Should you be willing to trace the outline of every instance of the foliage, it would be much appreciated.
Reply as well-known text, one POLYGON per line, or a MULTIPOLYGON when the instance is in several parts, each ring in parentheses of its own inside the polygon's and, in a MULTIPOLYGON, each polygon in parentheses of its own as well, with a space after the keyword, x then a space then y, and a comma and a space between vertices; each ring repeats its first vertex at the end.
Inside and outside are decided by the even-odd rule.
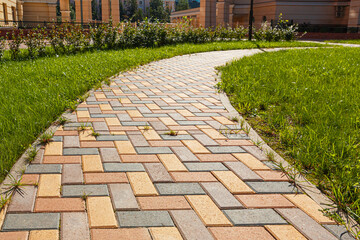
POLYGON ((178 4, 176 6, 176 11, 186 10, 190 8, 189 5, 189 1, 187 0, 179 0, 178 4))
POLYGON ((4 54, 6 43, 4 38, 2 37, 0 37, 0 60, 1 60, 4 54))
POLYGON ((165 10, 163 0, 150 0, 149 16, 152 21, 164 21, 168 20, 168 12, 165 10))
POLYGON ((23 42, 23 31, 22 30, 16 31, 11 32, 11 35, 9 38, 10 33, 7 33, 8 37, 6 38, 10 39, 9 43, 9 47, 11 55, 11 59, 15 60, 19 58, 20 50, 20 46, 23 42))
POLYGON ((347 212, 359 222, 360 210, 360 118, 360 89, 359 85, 360 65, 360 48, 337 48, 335 49, 312 49, 283 51, 256 55, 251 57, 246 57, 227 66, 222 68, 222 81, 217 86, 229 95, 232 102, 239 112, 246 116, 248 120, 262 136, 300 171, 308 176, 318 187, 332 198, 339 208, 347 212))

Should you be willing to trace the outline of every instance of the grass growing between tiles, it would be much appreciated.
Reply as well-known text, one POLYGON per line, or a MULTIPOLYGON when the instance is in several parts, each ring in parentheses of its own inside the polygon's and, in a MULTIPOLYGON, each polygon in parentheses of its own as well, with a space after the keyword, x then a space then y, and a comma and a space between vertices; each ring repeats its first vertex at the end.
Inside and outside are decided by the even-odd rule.
POLYGON ((229 97, 233 105, 249 122, 269 144, 321 189, 329 195, 340 208, 347 211, 359 222, 360 210, 360 66, 360 48, 346 48, 324 49, 308 49, 283 51, 259 54, 244 58, 220 68, 222 81, 218 85, 229 97))
POLYGON ((24 61, 13 61, 5 60, 0 63, 0 169, 0 180, 4 179, 6 173, 29 145, 67 108, 73 106, 76 99, 105 79, 122 71, 157 60, 172 57, 178 55, 200 52, 220 50, 260 48, 322 46, 318 44, 298 42, 253 42, 241 41, 239 42, 229 42, 211 43, 198 45, 194 44, 185 44, 156 48, 145 48, 121 50, 96 51, 73 55, 67 55, 48 57, 24 61))

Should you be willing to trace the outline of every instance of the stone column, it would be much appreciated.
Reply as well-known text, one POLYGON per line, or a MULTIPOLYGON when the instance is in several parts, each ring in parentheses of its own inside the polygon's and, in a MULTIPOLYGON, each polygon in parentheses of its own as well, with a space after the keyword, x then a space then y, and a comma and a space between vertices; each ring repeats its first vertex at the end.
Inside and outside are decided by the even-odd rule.
POLYGON ((229 16, 228 18, 229 12, 229 3, 223 0, 221 0, 216 3, 216 13, 217 11, 216 18, 216 25, 218 25, 227 26, 229 23, 229 16))
MULTIPOLYGON (((92 22, 91 2, 91 0, 82 0, 82 5, 83 23, 89 23, 91 20, 92 22)), ((80 23, 81 21, 81 0, 75 0, 76 18, 76 22, 80 23)))
POLYGON ((234 14, 234 9, 235 5, 234 4, 230 4, 232 5, 229 5, 229 11, 228 22, 231 27, 235 27, 234 24, 233 20, 234 14))
POLYGON ((216 0, 200 0, 200 13, 199 22, 202 27, 214 27, 216 24, 216 0))
POLYGON ((348 27, 353 27, 355 28, 360 26, 360 0, 351 0, 349 11, 349 14, 348 27))
POLYGON ((114 25, 120 22, 120 15, 119 10, 120 6, 119 4, 119 0, 102 0, 102 21, 105 22, 109 22, 111 18, 112 20, 114 25))
POLYGON ((17 15, 17 21, 23 21, 23 1, 18 0, 16 3, 17 15))
POLYGON ((70 9, 69 0, 60 0, 60 10, 61 14, 62 22, 69 22, 71 20, 70 15, 70 9))

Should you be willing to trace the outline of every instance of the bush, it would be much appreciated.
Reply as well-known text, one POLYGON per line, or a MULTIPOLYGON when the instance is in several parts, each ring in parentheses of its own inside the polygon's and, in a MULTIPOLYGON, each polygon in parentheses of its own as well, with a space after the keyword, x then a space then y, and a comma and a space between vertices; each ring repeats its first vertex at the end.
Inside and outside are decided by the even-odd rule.
POLYGON ((0 61, 2 59, 5 49, 5 39, 1 37, 0 38, 0 61))
MULTIPOLYGON (((20 46, 23 42, 23 32, 24 31, 20 30, 17 32, 12 32, 11 35, 9 43, 9 47, 11 56, 11 59, 14 60, 19 59, 20 51, 20 46)), ((9 40, 9 37, 8 38, 9 40)))

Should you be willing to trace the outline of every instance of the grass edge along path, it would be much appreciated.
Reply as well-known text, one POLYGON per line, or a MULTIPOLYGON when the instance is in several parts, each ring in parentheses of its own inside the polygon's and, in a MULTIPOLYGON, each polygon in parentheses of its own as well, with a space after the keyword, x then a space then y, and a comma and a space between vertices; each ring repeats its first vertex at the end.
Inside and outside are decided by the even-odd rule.
POLYGON ((336 49, 314 49, 292 50, 258 54, 240 59, 220 68, 221 74, 221 81, 218 85, 219 89, 226 93, 235 109, 240 113, 268 144, 319 188, 331 198, 338 208, 347 211, 358 223, 360 219, 360 111, 360 94, 358 77, 360 73, 360 48, 338 48, 336 49))
POLYGON ((323 42, 330 43, 334 43, 349 44, 359 44, 360 46, 360 39, 351 39, 347 40, 327 40, 323 42))
POLYGON ((6 61, 0 62, 0 152, 0 182, 5 178, 7 172, 30 144, 59 116, 70 106, 74 107, 77 99, 102 81, 120 72, 154 61, 179 55, 209 51, 258 48, 325 46, 320 44, 297 42, 254 42, 241 41, 237 42, 221 42, 202 44, 185 44, 155 48, 145 48, 88 52, 74 55, 67 55, 48 57, 25 61, 6 61))

